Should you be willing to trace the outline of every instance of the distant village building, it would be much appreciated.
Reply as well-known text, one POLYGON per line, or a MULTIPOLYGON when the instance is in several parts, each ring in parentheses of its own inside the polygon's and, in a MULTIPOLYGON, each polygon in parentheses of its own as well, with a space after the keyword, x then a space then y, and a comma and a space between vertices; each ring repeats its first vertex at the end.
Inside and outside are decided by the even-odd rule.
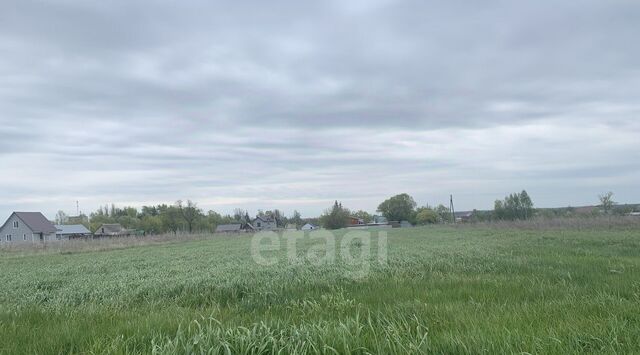
POLYGON ((349 225, 363 225, 365 224, 363 219, 357 217, 351 216, 349 218, 349 225))
POLYGON ((388 220, 383 216, 378 215, 374 215, 372 218, 372 224, 387 224, 388 222, 388 220))
POLYGON ((310 230, 315 230, 320 228, 314 224, 308 223, 301 227, 301 230, 305 230, 303 231, 310 230))
POLYGON ((92 234, 84 225, 80 224, 74 225, 55 225, 56 229, 57 229, 56 234, 56 240, 69 240, 74 239, 91 238, 92 234))
POLYGON ((258 231, 264 231, 262 230, 268 231, 277 229, 277 224, 276 220, 272 217, 262 216, 257 216, 251 223, 254 229, 258 231))
POLYGON ((253 232, 254 230, 253 226, 251 224, 247 223, 233 223, 231 224, 222 224, 217 226, 215 232, 216 233, 240 233, 253 232))
POLYGON ((455 212, 454 215, 457 223, 458 222, 467 222, 471 220, 473 216, 473 211, 465 211, 463 212, 455 212))
POLYGON ((13 212, 6 221, 0 228, 0 243, 22 243, 56 241, 56 228, 41 212, 13 212))
POLYGON ((134 233, 133 231, 123 228, 123 226, 119 224, 103 224, 97 228, 94 234, 95 237, 107 237, 128 236, 134 233))

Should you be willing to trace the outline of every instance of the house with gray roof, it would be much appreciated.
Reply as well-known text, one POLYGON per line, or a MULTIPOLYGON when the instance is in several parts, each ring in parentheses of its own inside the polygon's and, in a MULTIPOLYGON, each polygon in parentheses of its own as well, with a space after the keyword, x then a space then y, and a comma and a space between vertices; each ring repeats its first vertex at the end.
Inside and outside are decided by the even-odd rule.
POLYGON ((0 228, 0 243, 4 244, 17 243, 28 243, 41 242, 56 241, 56 228, 41 212, 13 212, 6 221, 0 228))
POLYGON ((274 217, 268 216, 257 216, 251 223, 255 230, 261 231, 264 230, 268 231, 275 230, 279 227, 277 227, 277 222, 274 217))
POLYGON ((80 224, 74 225, 55 225, 56 229, 57 229, 56 234, 56 238, 59 240, 65 240, 87 238, 91 238, 92 234, 84 225, 80 224))

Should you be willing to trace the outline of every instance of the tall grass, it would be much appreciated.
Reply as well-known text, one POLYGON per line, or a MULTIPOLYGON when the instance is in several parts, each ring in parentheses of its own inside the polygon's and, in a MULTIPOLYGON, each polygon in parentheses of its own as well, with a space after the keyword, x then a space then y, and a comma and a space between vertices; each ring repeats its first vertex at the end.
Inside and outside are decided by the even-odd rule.
MULTIPOLYGON (((336 262, 319 265, 306 261, 287 263, 286 250, 273 252, 282 262, 268 266, 257 265, 250 256, 251 236, 201 236, 177 244, 169 238, 145 245, 96 251, 79 248, 80 252, 3 252, 0 257, 0 354, 136 353, 145 354, 222 353, 268 354, 273 353, 366 353, 389 354, 426 353, 528 353, 551 354, 586 353, 639 353, 640 345, 640 229, 595 230, 549 229, 540 230, 467 226, 463 228, 438 227, 389 230, 387 264, 372 262, 370 273, 360 278, 349 277, 350 267, 336 257, 336 262)), ((301 240, 300 253, 315 245, 313 240, 301 240)))
POLYGON ((28 254, 39 253, 70 253, 100 251, 129 248, 134 247, 169 243, 184 242, 207 239, 212 237, 212 234, 198 233, 191 234, 185 233, 178 233, 174 234, 167 234, 140 236, 128 236, 81 239, 76 239, 60 241, 25 243, 6 243, 0 244, 0 252, 8 252, 28 254))
POLYGON ((462 223, 455 224, 456 227, 470 227, 474 228, 481 227, 489 228, 512 229, 549 230, 549 229, 562 230, 604 230, 608 229, 621 230, 636 230, 640 229, 640 217, 634 216, 576 216, 572 217, 537 217, 526 220, 522 220, 506 221, 502 220, 462 223))

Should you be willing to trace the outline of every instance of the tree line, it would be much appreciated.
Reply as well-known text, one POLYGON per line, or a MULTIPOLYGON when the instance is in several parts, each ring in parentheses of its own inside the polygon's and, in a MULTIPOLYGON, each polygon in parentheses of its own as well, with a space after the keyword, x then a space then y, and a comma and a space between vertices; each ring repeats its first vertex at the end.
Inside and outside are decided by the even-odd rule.
MULTIPOLYGON (((113 204, 102 206, 88 215, 69 217, 63 211, 59 211, 56 216, 56 224, 83 224, 94 233, 103 224, 121 224, 124 228, 144 231, 148 234, 211 232, 215 231, 217 225, 236 223, 250 223, 252 219, 247 211, 242 209, 235 209, 232 214, 224 215, 212 210, 206 212, 191 200, 184 201, 180 200, 172 204, 162 204, 151 206, 143 206, 139 209, 132 207, 118 207, 113 204)), ((290 217, 285 216, 279 209, 263 211, 259 209, 257 216, 274 219, 279 227, 283 228, 289 224, 299 227, 308 222, 317 222, 317 219, 303 219, 298 211, 294 211, 290 217)))
MULTIPOLYGON (((379 204, 377 210, 388 221, 406 221, 414 225, 422 225, 442 223, 451 223, 455 221, 454 211, 442 204, 433 207, 427 204, 419 207, 413 197, 406 193, 402 193, 388 198, 379 204)), ((522 192, 510 194, 503 200, 496 200, 494 210, 479 212, 474 210, 471 216, 471 220, 505 220, 528 219, 534 216, 533 202, 524 189, 522 192)), ((325 211, 319 219, 324 228, 331 229, 343 228, 349 225, 351 217, 361 218, 364 223, 369 223, 373 216, 364 211, 351 212, 348 208, 343 207, 342 203, 335 201, 333 206, 325 211)))
MULTIPOLYGON (((178 200, 173 204, 161 204, 153 206, 143 206, 139 209, 131 207, 102 206, 88 216, 82 215, 79 219, 71 219, 59 210, 55 221, 60 224, 69 224, 82 223, 94 233, 101 224, 118 223, 128 229, 144 230, 148 234, 188 232, 213 232, 218 225, 233 223, 251 223, 252 218, 246 210, 237 208, 230 214, 223 215, 213 210, 203 211, 195 202, 178 200)), ((378 206, 376 212, 385 217, 387 221, 406 221, 415 225, 422 225, 455 222, 455 217, 450 208, 442 204, 433 207, 427 204, 419 207, 413 197, 405 192, 391 197, 381 202, 378 206)), ((493 211, 473 211, 469 221, 520 220, 526 220, 535 216, 550 217, 561 217, 571 215, 572 207, 556 209, 535 209, 533 201, 525 189, 520 192, 510 194, 503 199, 495 201, 493 211)), ((362 210, 352 211, 336 200, 332 206, 324 211, 319 218, 302 218, 300 213, 294 210, 292 216, 286 216, 278 209, 264 211, 259 209, 257 216, 274 219, 278 227, 284 228, 288 226, 299 228, 308 222, 329 229, 339 229, 348 226, 352 217, 360 219, 365 223, 372 223, 374 215, 362 210)), ((600 208, 592 213, 603 213, 608 215, 628 213, 638 207, 633 205, 622 208, 613 201, 613 193, 609 192, 599 196, 600 208)))

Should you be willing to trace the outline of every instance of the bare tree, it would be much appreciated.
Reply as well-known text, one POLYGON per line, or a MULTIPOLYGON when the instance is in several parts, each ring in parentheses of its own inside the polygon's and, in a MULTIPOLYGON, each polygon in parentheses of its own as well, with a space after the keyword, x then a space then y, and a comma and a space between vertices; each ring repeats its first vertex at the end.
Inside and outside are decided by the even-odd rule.
POLYGON ((608 193, 602 194, 598 196, 600 201, 601 206, 606 214, 609 214, 615 204, 615 203, 612 198, 614 194, 612 193, 614 192, 609 191, 608 193))
POLYGON ((611 212, 615 203, 615 201, 613 201, 613 192, 610 191, 606 193, 599 195, 600 204, 606 215, 608 215, 609 224, 609 228, 611 228, 611 212))
POLYGON ((64 211, 60 210, 59 210, 56 215, 56 219, 55 217, 56 223, 61 225, 67 223, 68 219, 68 217, 64 211))
POLYGON ((245 217, 245 215, 248 215, 248 211, 245 210, 240 208, 235 208, 233 212, 233 216, 234 220, 241 222, 245 217))

